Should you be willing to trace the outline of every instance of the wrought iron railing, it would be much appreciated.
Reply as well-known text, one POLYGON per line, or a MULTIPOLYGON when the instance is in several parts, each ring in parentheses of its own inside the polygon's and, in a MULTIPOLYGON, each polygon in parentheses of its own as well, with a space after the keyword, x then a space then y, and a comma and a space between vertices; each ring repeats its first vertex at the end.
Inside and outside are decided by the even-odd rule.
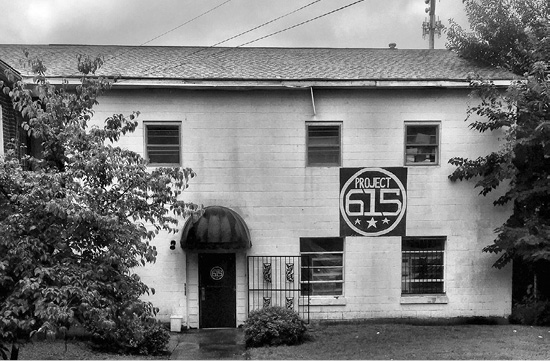
POLYGON ((280 306, 296 311, 305 322, 309 323, 309 292, 302 293, 302 284, 305 290, 309 290, 309 280, 302 280, 301 256, 248 256, 247 260, 248 290, 248 313, 254 310, 270 306, 280 306))

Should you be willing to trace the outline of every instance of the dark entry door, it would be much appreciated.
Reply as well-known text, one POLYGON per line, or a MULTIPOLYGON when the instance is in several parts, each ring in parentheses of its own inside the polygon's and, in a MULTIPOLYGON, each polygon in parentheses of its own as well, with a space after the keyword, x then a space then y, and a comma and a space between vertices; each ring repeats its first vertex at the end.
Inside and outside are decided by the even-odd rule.
POLYGON ((235 260, 235 254, 217 254, 199 254, 199 287, 200 327, 205 328, 228 327, 236 327, 236 283, 235 260))

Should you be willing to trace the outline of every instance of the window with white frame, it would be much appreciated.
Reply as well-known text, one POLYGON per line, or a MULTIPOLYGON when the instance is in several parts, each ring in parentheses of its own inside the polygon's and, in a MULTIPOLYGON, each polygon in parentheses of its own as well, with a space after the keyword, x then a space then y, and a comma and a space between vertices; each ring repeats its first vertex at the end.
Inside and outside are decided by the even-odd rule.
POLYGON ((417 122, 405 122, 405 165, 439 165, 439 140, 440 142, 439 132, 440 128, 439 123, 417 122))
POLYGON ((440 294, 444 293, 444 262, 446 237, 402 237, 402 294, 440 294))
POLYGON ((308 294, 311 296, 339 296, 343 294, 343 238, 339 237, 325 237, 321 238, 300 238, 301 269, 302 294, 308 294))
POLYGON ((307 166, 341 166, 341 123, 308 123, 306 125, 306 133, 307 137, 306 141, 307 149, 307 166))
POLYGON ((180 123, 173 122, 169 123, 154 123, 144 123, 145 131, 146 158, 149 165, 160 166, 176 166, 181 164, 181 148, 180 144, 181 140, 180 129, 180 123))

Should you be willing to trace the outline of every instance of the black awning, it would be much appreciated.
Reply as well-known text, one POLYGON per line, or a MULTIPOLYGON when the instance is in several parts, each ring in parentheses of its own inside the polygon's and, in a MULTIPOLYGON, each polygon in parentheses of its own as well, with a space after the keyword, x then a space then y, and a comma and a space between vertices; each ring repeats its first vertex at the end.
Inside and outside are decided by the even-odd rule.
POLYGON ((181 241, 181 248, 189 250, 200 250, 229 249, 233 250, 240 249, 246 249, 251 247, 250 233, 246 224, 240 215, 228 208, 220 206, 211 206, 204 209, 204 213, 199 219, 193 222, 193 216, 187 220, 184 226, 181 241))

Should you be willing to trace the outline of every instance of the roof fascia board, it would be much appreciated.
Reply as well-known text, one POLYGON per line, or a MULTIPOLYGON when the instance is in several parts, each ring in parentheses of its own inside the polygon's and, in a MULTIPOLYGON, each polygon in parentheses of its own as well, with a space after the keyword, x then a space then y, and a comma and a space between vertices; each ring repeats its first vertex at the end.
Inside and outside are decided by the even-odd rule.
MULTIPOLYGON (((466 80, 194 80, 172 79, 117 79, 113 84, 113 88, 267 88, 271 89, 278 88, 308 88, 312 87, 323 88, 426 88, 469 88, 471 84, 466 80)), ((58 85, 64 84, 69 85, 76 85, 80 84, 80 78, 72 78, 52 77, 48 79, 51 84, 58 85)), ((493 80, 494 85, 498 87, 506 87, 512 84, 512 80, 493 80)), ((32 81, 32 77, 27 77, 23 76, 24 81, 32 81)))
POLYGON ((5 71, 9 71, 17 80, 21 80, 22 79, 22 75, 15 69, 5 62, 0 59, 0 78, 6 78, 6 76, 5 71))

